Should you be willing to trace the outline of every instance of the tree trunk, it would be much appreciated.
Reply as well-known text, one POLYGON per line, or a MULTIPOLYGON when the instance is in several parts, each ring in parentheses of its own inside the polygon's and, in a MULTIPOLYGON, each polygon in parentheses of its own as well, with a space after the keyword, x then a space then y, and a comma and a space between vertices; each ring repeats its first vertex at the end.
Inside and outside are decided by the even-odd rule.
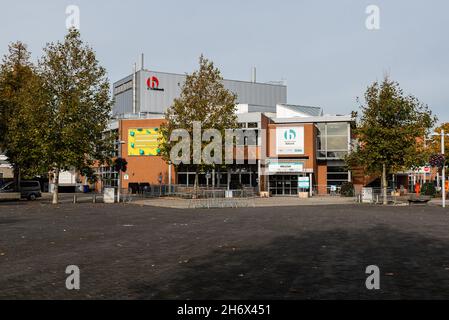
POLYGON ((14 173, 14 185, 15 192, 20 192, 20 179, 21 181, 20 172, 20 168, 18 167, 14 167, 13 173, 14 173))
POLYGON ((19 192, 21 191, 20 184, 20 179, 21 181, 20 174, 20 168, 14 166, 13 173, 14 177, 13 178, 15 186, 14 189, 15 192, 19 192))
POLYGON ((59 186, 59 174, 60 170, 61 169, 57 168, 55 170, 54 180, 54 184, 53 197, 52 204, 58 204, 59 200, 59 196, 58 192, 59 186))
POLYGON ((195 179, 194 184, 195 196, 198 197, 198 183, 199 185, 198 176, 198 168, 195 172, 195 179))
POLYGON ((21 171, 19 167, 18 170, 17 185, 18 192, 21 192, 21 171))
POLYGON ((386 164, 383 164, 382 181, 382 188, 383 200, 383 204, 386 205, 388 204, 387 193, 387 175, 386 164))

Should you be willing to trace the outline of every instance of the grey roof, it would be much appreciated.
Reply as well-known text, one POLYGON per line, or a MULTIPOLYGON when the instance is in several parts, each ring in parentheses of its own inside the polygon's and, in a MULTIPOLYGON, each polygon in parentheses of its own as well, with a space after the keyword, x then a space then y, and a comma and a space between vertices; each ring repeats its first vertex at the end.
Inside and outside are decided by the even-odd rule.
POLYGON ((318 107, 306 106, 297 105, 285 104, 280 104, 283 106, 292 110, 293 111, 298 112, 311 116, 320 116, 324 113, 323 112, 322 108, 318 107))
POLYGON ((354 121, 354 118, 350 115, 323 115, 325 116, 309 117, 302 117, 280 118, 273 118, 272 120, 276 123, 310 123, 331 122, 350 122, 354 121))

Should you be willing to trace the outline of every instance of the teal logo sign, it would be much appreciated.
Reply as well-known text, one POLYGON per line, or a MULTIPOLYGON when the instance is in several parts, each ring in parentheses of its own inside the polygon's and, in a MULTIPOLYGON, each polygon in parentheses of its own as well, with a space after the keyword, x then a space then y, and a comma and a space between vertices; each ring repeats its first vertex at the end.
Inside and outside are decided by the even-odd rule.
POLYGON ((293 129, 289 129, 284 132, 284 139, 287 140, 295 140, 297 135, 295 130, 293 129))

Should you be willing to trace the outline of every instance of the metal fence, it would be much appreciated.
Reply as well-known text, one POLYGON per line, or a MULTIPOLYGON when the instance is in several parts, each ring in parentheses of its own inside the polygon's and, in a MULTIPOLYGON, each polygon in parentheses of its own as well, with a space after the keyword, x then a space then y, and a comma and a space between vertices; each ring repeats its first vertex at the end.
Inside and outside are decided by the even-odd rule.
MULTIPOLYGON (((60 204, 69 203, 102 203, 104 198, 102 193, 58 193, 58 201, 60 204)), ((52 195, 49 196, 51 197, 46 197, 41 200, 44 202, 52 202, 52 195)))
MULTIPOLYGON (((430 196, 418 195, 414 193, 402 192, 392 188, 387 188, 386 202, 389 204, 393 204, 400 205, 407 204, 411 201, 419 199, 424 200, 430 200, 431 198, 430 196)), ((360 203, 364 202, 374 204, 384 204, 384 199, 383 188, 371 188, 373 191, 373 196, 371 200, 367 201, 363 201, 362 193, 357 193, 356 196, 357 202, 360 203)), ((421 203, 427 203, 426 201, 421 203)))
POLYGON ((341 194, 341 188, 340 186, 320 185, 314 185, 312 189, 312 193, 314 196, 321 195, 336 196, 340 196, 341 194))
POLYGON ((128 203, 137 200, 166 197, 190 200, 195 200, 191 203, 198 203, 198 207, 223 207, 225 202, 230 203, 228 206, 233 206, 232 203, 244 203, 243 199, 256 198, 258 190, 255 188, 245 188, 237 190, 228 190, 224 188, 206 188, 202 187, 196 188, 177 185, 148 185, 143 188, 137 189, 121 189, 120 196, 120 202, 128 203))

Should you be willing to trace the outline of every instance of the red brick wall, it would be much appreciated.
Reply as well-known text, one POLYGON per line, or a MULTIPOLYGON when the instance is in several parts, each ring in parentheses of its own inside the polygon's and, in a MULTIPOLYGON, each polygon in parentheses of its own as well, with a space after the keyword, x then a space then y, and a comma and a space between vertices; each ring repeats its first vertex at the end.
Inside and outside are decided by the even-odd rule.
POLYGON ((315 142, 316 132, 315 126, 312 124, 268 124, 267 135, 268 133, 267 144, 267 153, 269 157, 278 157, 279 159, 286 158, 292 158, 300 160, 304 160, 305 165, 305 169, 312 169, 315 173, 316 167, 316 146, 315 142), (304 155, 284 155, 276 156, 276 127, 290 127, 293 126, 304 126, 304 155))
MULTIPOLYGON (((168 164, 159 156, 128 156, 128 129, 136 128, 159 127, 165 121, 162 119, 142 119, 140 120, 121 120, 119 127, 120 139, 126 143, 122 145, 121 156, 127 160, 128 164, 126 173, 129 177, 129 180, 124 180, 124 173, 122 173, 122 178, 121 182, 122 188, 128 188, 129 183, 142 183, 159 184, 158 178, 160 173, 162 173, 164 184, 168 184, 168 164)), ((174 166, 172 166, 172 183, 175 182, 174 166)))

